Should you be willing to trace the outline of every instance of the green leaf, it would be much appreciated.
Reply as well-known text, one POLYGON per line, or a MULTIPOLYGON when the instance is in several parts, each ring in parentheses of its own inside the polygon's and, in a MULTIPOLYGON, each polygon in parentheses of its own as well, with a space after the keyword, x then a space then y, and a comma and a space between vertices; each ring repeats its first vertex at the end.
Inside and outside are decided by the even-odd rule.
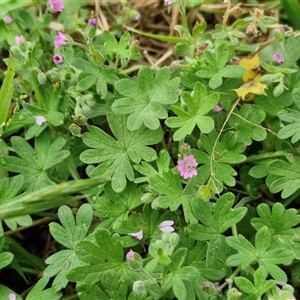
POLYGON ((0 269, 2 269, 7 266, 11 263, 14 257, 14 255, 12 253, 8 252, 4 252, 0 253, 0 269))
POLYGON ((41 300, 39 299, 48 300, 57 300, 61 299, 62 295, 62 293, 61 292, 57 292, 50 288, 45 289, 46 285, 47 286, 49 279, 50 278, 45 276, 41 278, 37 283, 31 290, 27 295, 26 299, 24 300, 41 300))
POLYGON ((202 83, 198 82, 194 85, 193 96, 187 92, 183 92, 182 95, 183 100, 187 108, 187 112, 174 106, 173 109, 178 116, 176 117, 171 117, 166 120, 166 125, 172 128, 181 127, 175 132, 173 137, 174 141, 178 141, 184 139, 187 135, 191 134, 195 127, 197 125, 200 130, 204 133, 210 132, 214 127, 214 122, 212 118, 206 115, 215 107, 219 100, 219 95, 214 93, 208 96, 205 86, 202 83))
POLYGON ((78 293, 80 296, 80 300, 89 300, 93 299, 94 300, 110 300, 110 299, 98 286, 94 284, 81 283, 75 286, 78 293))
POLYGON ((82 204, 77 212, 76 219, 74 217, 71 209, 66 206, 61 206, 58 211, 58 216, 63 226, 53 222, 49 224, 51 234, 59 243, 73 250, 63 250, 56 253, 47 258, 45 262, 50 265, 44 270, 44 275, 51 277, 55 276, 52 286, 57 292, 66 286, 68 282, 66 278, 66 273, 74 267, 85 265, 86 264, 77 257, 73 249, 76 242, 82 240, 87 234, 92 222, 93 212, 91 205, 87 204, 82 204))
POLYGON ((214 193, 220 193, 224 187, 223 183, 228 186, 235 186, 235 180, 233 176, 237 176, 237 172, 228 164, 234 164, 242 162, 246 159, 245 155, 241 154, 245 149, 245 144, 238 141, 236 133, 231 131, 227 132, 221 136, 220 141, 216 142, 218 134, 215 130, 207 135, 201 135, 201 142, 207 153, 196 150, 192 150, 191 152, 195 157, 198 163, 203 165, 198 168, 198 177, 201 178, 201 182, 206 182, 210 176, 214 193))
POLYGON ((166 109, 168 105, 174 104, 178 100, 177 89, 179 86, 179 78, 170 79, 170 70, 166 67, 161 68, 154 77, 150 67, 142 67, 138 73, 137 82, 130 79, 122 79, 115 83, 116 90, 124 97, 116 100, 112 105, 112 110, 117 114, 129 114, 127 121, 127 128, 132 131, 139 129, 143 124, 148 128, 154 130, 158 129, 160 127, 160 123, 159 119, 167 119, 168 114, 166 109))
POLYGON ((300 182, 300 157, 298 156, 291 155, 290 161, 288 162, 279 159, 275 160, 268 165, 268 169, 269 173, 278 176, 279 178, 272 181, 269 187, 272 193, 277 193, 282 191, 281 196, 284 199, 288 197, 294 193, 299 190, 300 182))
POLYGON ((93 214, 92 207, 88 204, 84 204, 79 207, 76 217, 75 221, 72 210, 66 206, 61 206, 58 211, 58 215, 59 219, 62 224, 62 226, 57 223, 53 222, 49 224, 51 234, 57 241, 66 247, 73 249, 75 242, 82 240, 86 235, 91 225, 93 214))
POLYGON ((252 140, 258 141, 262 141, 266 139, 267 134, 264 128, 258 124, 263 122, 265 118, 265 114, 263 110, 260 109, 254 105, 250 104, 244 104, 239 111, 235 110, 229 119, 228 124, 236 129, 237 136, 239 141, 242 142, 249 146, 252 142, 252 140))
POLYGON ((268 250, 271 240, 271 234, 266 226, 259 229, 255 237, 255 247, 245 238, 241 234, 237 237, 227 237, 226 240, 229 246, 237 250, 238 254, 231 255, 226 262, 228 266, 237 266, 246 267, 255 263, 259 263, 260 266, 264 266, 266 269, 275 280, 280 280, 286 282, 287 278, 285 273, 276 264, 283 264, 287 265, 291 263, 293 259, 292 252, 283 248, 268 250))
POLYGON ((187 296, 187 292, 185 286, 183 282, 180 278, 176 276, 176 277, 173 278, 173 282, 172 287, 174 294, 178 300, 185 300, 187 296))
POLYGON ((142 159, 146 161, 153 161, 156 157, 156 153, 154 149, 146 146, 158 143, 162 137, 162 131, 158 129, 154 131, 148 130, 141 126, 137 131, 129 132, 126 127, 127 118, 123 116, 108 113, 107 118, 112 132, 116 138, 115 139, 99 128, 92 126, 88 127, 90 132, 83 134, 83 140, 86 145, 93 148, 85 151, 80 155, 80 159, 86 164, 101 163, 89 174, 91 177, 100 176, 112 179, 112 189, 117 192, 122 192, 126 186, 126 178, 130 181, 134 181, 134 173, 130 161, 136 163, 140 163, 142 159))
POLYGON ((46 259, 45 262, 49 265, 44 271, 44 276, 55 277, 52 283, 52 287, 55 291, 59 291, 67 286, 68 282, 66 275, 70 270, 76 267, 87 265, 77 257, 73 250, 60 250, 46 259))
POLYGON ((5 163, 5 167, 10 171, 18 173, 22 173, 25 179, 24 185, 25 185, 27 191, 34 191, 53 184, 46 172, 50 168, 63 161, 69 155, 69 151, 65 150, 62 150, 67 141, 64 138, 60 137, 50 144, 51 140, 48 132, 45 132, 35 139, 35 150, 33 150, 29 143, 25 141, 22 137, 15 136, 11 139, 14 150, 20 157, 11 156, 5 157, 3 159, 5 163))
POLYGON ((106 218, 113 217, 115 221, 119 219, 122 219, 127 217, 131 211, 142 204, 141 199, 143 193, 141 185, 138 187, 132 183, 128 183, 125 189, 121 193, 117 193, 113 191, 110 187, 106 185, 104 189, 106 193, 102 196, 97 198, 94 202, 93 208, 98 214, 100 218, 106 218))
POLYGON ((195 201, 194 196, 190 195, 188 188, 183 190, 180 177, 178 173, 171 170, 165 170, 162 174, 158 174, 149 178, 149 182, 151 190, 155 191, 159 196, 153 200, 152 204, 152 208, 156 209, 158 207, 163 208, 167 208, 169 207, 171 211, 175 211, 181 205, 183 206, 183 210, 185 218, 187 222, 195 222, 196 220, 191 211, 191 202, 195 201))
POLYGON ((244 217, 247 212, 247 207, 241 207, 233 209, 232 206, 235 200, 234 195, 230 193, 226 193, 219 198, 213 210, 210 202, 200 201, 192 201, 191 205, 192 207, 192 211, 195 217, 200 220, 202 224, 193 224, 189 225, 188 230, 190 236, 198 240, 215 240, 218 236, 224 232, 229 228, 240 221, 244 217))
POLYGON ((101 274, 102 273, 108 270, 116 270, 122 266, 124 254, 123 249, 120 243, 113 238, 107 230, 99 228, 93 233, 94 241, 86 240, 82 240, 78 242, 75 246, 75 252, 78 258, 90 265, 75 268, 71 270, 68 274, 67 279, 74 281, 82 281, 86 279, 86 278, 90 278, 90 283, 99 281, 101 274))
MULTIPOLYGON (((1 111, 0 118, 0 137, 2 134, 2 128, 1 128, 4 122, 6 121, 8 114, 11 101, 12 100, 14 87, 13 86, 13 80, 15 73, 14 65, 12 56, 10 53, 9 59, 7 72, 0 90, 0 100, 1 98, 0 105, 0 113, 1 111)), ((1 10, 2 12, 3 10, 3 4, 1 10)), ((4 5, 5 7, 5 2, 4 5)))
POLYGON ((300 122, 299 120, 300 116, 300 112, 297 111, 292 109, 287 109, 279 111, 278 116, 280 119, 291 124, 286 125, 282 128, 279 130, 278 135, 280 139, 286 139, 292 137, 291 140, 292 143, 296 143, 300 138, 300 122))

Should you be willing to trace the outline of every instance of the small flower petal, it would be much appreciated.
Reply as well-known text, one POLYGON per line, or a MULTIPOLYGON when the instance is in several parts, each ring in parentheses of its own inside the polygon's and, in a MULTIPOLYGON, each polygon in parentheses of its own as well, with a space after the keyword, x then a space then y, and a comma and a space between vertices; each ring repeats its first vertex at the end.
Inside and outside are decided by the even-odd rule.
POLYGON ((164 221, 158 226, 161 231, 164 232, 173 232, 174 230, 174 228, 172 227, 174 223, 174 221, 172 220, 168 220, 164 221))
POLYGON ((16 36, 15 39, 15 41, 18 46, 21 44, 25 44, 26 42, 25 38, 21 35, 20 36, 16 36))
POLYGON ((16 295, 12 293, 10 293, 8 297, 8 300, 16 300, 16 295))
POLYGON ((54 12, 61 12, 64 8, 63 0, 50 0, 49 3, 50 9, 54 12))
POLYGON ((60 64, 64 62, 63 57, 61 55, 55 54, 53 57, 53 62, 56 64, 60 64))
POLYGON ((13 19, 8 15, 7 15, 2 18, 5 24, 10 24, 11 23, 13 19))
POLYGON ((96 27, 97 25, 97 20, 95 19, 89 19, 88 24, 88 25, 92 27, 96 27))
POLYGON ((35 117, 37 125, 41 126, 43 123, 47 122, 47 119, 45 117, 41 116, 37 116, 35 117))
POLYGON ((54 43, 55 47, 60 47, 66 44, 67 38, 63 33, 59 32, 58 33, 55 37, 54 43))
POLYGON ((279 52, 273 55, 273 59, 276 63, 280 64, 283 63, 284 59, 283 60, 282 54, 283 53, 279 52))
POLYGON ((141 231, 133 233, 128 234, 130 235, 137 239, 138 240, 142 240, 143 236, 143 230, 141 230, 141 231))
POLYGON ((126 259, 129 260, 134 260, 134 252, 131 248, 130 250, 126 255, 126 259))

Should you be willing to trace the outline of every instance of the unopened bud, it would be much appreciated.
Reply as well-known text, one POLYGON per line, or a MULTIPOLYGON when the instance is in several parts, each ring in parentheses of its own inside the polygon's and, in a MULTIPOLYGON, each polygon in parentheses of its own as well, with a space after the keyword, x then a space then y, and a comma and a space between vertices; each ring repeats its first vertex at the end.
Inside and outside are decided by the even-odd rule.
POLYGON ((69 130, 73 136, 77 136, 80 135, 81 131, 81 128, 77 125, 73 123, 73 125, 72 123, 69 127, 69 130))
POLYGON ((156 196, 154 194, 150 193, 145 193, 141 198, 141 202, 146 203, 150 203, 154 200, 156 196))
POLYGON ((227 295, 227 299, 230 300, 239 299, 241 297, 242 293, 238 290, 235 288, 230 288, 232 289, 228 290, 227 295))
POLYGON ((91 116, 93 111, 91 107, 85 104, 82 106, 82 111, 83 115, 87 116, 85 117, 89 117, 91 116))
POLYGON ((145 290, 145 285, 143 281, 135 281, 133 285, 133 292, 138 293, 136 294, 140 294, 144 292, 145 290))
POLYGON ((41 84, 45 84, 47 80, 47 79, 46 75, 42 72, 39 72, 37 78, 39 83, 41 84))

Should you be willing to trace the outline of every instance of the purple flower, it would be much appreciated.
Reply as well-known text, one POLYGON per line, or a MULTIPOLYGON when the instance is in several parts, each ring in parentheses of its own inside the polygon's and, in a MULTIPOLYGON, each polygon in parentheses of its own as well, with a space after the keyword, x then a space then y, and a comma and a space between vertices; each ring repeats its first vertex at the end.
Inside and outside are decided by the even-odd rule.
POLYGON ((53 57, 53 62, 56 64, 60 64, 64 62, 63 57, 61 55, 55 54, 53 57))
POLYGON ((25 44, 26 42, 25 38, 21 35, 20 36, 16 36, 15 39, 15 41, 18 46, 21 44, 25 44))
POLYGON ((5 23, 6 24, 10 24, 11 23, 13 19, 8 15, 7 15, 2 18, 5 23))
POLYGON ((197 170, 195 169, 198 165, 193 155, 189 155, 184 157, 183 160, 178 160, 177 165, 177 169, 180 173, 181 176, 185 179, 190 178, 197 175, 197 170))
POLYGON ((16 295, 12 293, 10 293, 8 297, 8 300, 16 300, 16 295))
POLYGON ((161 231, 164 232, 173 232, 174 230, 174 228, 172 227, 174 223, 174 221, 172 220, 168 220, 164 221, 158 226, 161 231))
POLYGON ((97 25, 97 20, 95 19, 89 19, 88 24, 88 25, 92 27, 96 27, 97 25))
POLYGON ((55 38, 54 43, 55 47, 60 47, 66 44, 67 38, 63 33, 59 32, 58 33, 55 38))
POLYGON ((142 240, 143 236, 143 230, 141 230, 141 231, 133 233, 128 234, 130 235, 137 239, 138 240, 142 240))
POLYGON ((171 5, 172 1, 173 0, 164 0, 165 5, 171 5))
POLYGON ((279 52, 277 53, 274 55, 273 56, 273 60, 277 63, 279 64, 283 63, 284 59, 283 60, 282 54, 283 53, 279 52))
POLYGON ((134 260, 134 252, 131 248, 130 250, 126 255, 126 259, 129 260, 134 260))
POLYGON ((223 107, 219 102, 213 109, 214 112, 219 112, 223 110, 223 107))
POLYGON ((48 120, 44 117, 42 116, 36 116, 35 119, 38 126, 40 126, 48 120))
POLYGON ((50 8, 53 12, 61 12, 64 8, 63 0, 49 0, 49 4, 50 8))

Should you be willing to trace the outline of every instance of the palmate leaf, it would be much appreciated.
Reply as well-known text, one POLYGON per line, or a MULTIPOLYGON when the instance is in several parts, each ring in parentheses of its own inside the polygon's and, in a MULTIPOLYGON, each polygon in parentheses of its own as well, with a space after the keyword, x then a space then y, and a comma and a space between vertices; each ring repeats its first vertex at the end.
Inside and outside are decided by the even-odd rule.
POLYGON ((258 141, 262 141, 266 139, 267 134, 264 128, 258 125, 265 119, 265 112, 254 105, 248 104, 244 104, 239 111, 235 110, 233 114, 230 117, 228 124, 236 129, 237 136, 239 141, 249 145, 252 143, 252 140, 258 141))
POLYGON ((134 181, 134 174, 131 161, 137 164, 144 160, 149 162, 155 160, 157 157, 155 150, 146 146, 156 144, 162 140, 162 133, 161 129, 154 130, 148 130, 141 126, 137 131, 128 131, 126 127, 127 118, 124 116, 108 113, 107 118, 110 128, 116 139, 110 136, 102 130, 93 126, 88 127, 90 132, 83 134, 83 140, 86 145, 95 149, 90 149, 85 151, 80 155, 80 159, 85 163, 89 164, 100 163, 89 175, 90 177, 99 176, 107 178, 111 178, 112 182, 111 182, 113 190, 118 193, 123 191, 126 185, 126 178, 130 181, 134 181))
POLYGON ((268 170, 271 175, 276 176, 276 179, 271 181, 269 185, 270 191, 273 193, 277 193, 281 191, 281 196, 284 200, 295 192, 299 190, 300 184, 300 157, 295 155, 291 153, 290 155, 286 154, 286 158, 288 158, 289 162, 282 160, 278 159, 268 164, 268 170))
POLYGON ((174 133, 173 137, 174 141, 178 141, 184 139, 187 135, 191 134, 196 125, 204 133, 209 133, 214 127, 214 122, 212 118, 206 115, 215 107, 219 100, 219 95, 215 93, 208 95, 205 87, 202 83, 198 82, 194 85, 193 95, 187 92, 182 92, 182 97, 186 105, 187 111, 184 110, 173 105, 173 111, 179 116, 175 117, 171 117, 166 120, 166 125, 172 128, 176 128, 181 127, 174 133))
POLYGON ((295 258, 299 259, 299 241, 300 231, 299 227, 294 227, 300 223, 300 217, 297 213, 296 209, 287 209, 280 203, 278 202, 273 205, 272 212, 267 204, 260 204, 257 208, 257 212, 260 218, 253 218, 251 221, 252 226, 257 230, 265 226, 269 227, 269 230, 272 235, 272 241, 270 245, 270 249, 283 248, 290 250, 293 250, 295 258))
MULTIPOLYGON (((23 186, 24 182, 24 176, 20 174, 9 179, 7 178, 0 180, 0 205, 8 202, 8 200, 13 199, 19 193, 23 186)), ((15 230, 16 229, 18 224, 22 226, 28 226, 32 224, 32 220, 30 216, 31 215, 23 215, 18 217, 5 219, 4 221, 9 228, 13 230, 15 230)), ((1 210, 1 205, 0 207, 1 210)))
POLYGON ((211 203, 203 201, 192 201, 191 205, 192 207, 192 211, 195 217, 200 220, 202 224, 191 224, 188 229, 190 235, 194 238, 198 240, 215 240, 218 236, 224 232, 233 225, 239 222, 245 215, 247 211, 247 207, 242 207, 233 209, 232 206, 234 202, 235 198, 232 193, 226 193, 219 198, 212 213, 211 203))
POLYGON ((238 253, 230 256, 225 263, 229 266, 237 266, 246 267, 253 264, 258 263, 266 268, 266 269, 275 280, 286 282, 287 277, 284 271, 280 269, 277 265, 282 264, 287 265, 291 263, 293 259, 293 255, 291 251, 281 248, 270 250, 269 251, 269 247, 271 242, 271 234, 266 226, 264 226, 257 231, 255 238, 255 246, 250 243, 244 236, 240 235, 237 237, 232 236, 226 238, 226 241, 229 246, 235 249, 238 253))
POLYGON ((286 125, 281 129, 279 130, 278 135, 280 139, 286 139, 291 137, 291 141, 292 143, 296 143, 300 138, 300 112, 297 111, 292 109, 287 109, 279 111, 278 115, 281 120, 290 124, 286 125))
POLYGON ((154 77, 150 67, 142 67, 139 71, 136 83, 131 79, 121 79, 115 83, 115 89, 124 97, 116 100, 112 105, 113 112, 117 114, 128 115, 127 124, 128 129, 132 131, 139 129, 143 124, 148 128, 154 130, 160 128, 160 123, 159 119, 165 119, 168 117, 167 106, 173 104, 178 100, 177 91, 180 81, 178 77, 170 80, 170 70, 166 67, 161 68, 154 77))
POLYGON ((237 176, 237 172, 229 165, 243 162, 246 158, 246 156, 242 154, 245 149, 245 144, 237 140, 237 133, 230 131, 226 133, 221 137, 220 141, 216 143, 217 133, 215 130, 207 135, 201 135, 201 141, 206 152, 195 150, 191 151, 199 164, 203 164, 198 170, 198 176, 202 182, 205 182, 210 176, 212 180, 212 186, 215 193, 219 193, 223 190, 224 184, 228 186, 235 186, 235 180, 233 176, 237 176))
POLYGON ((93 216, 93 211, 91 205, 87 204, 83 204, 78 210, 76 218, 74 218, 72 210, 66 206, 61 206, 58 211, 58 216, 62 225, 55 222, 49 223, 50 231, 55 240, 69 249, 60 251, 52 255, 46 259, 46 262, 49 266, 44 270, 44 275, 51 277, 55 276, 52 286, 54 290, 59 291, 67 285, 68 281, 66 278, 66 273, 74 267, 85 265, 85 263, 78 258, 74 251, 75 243, 82 240, 87 234, 91 224, 93 216))
POLYGON ((50 144, 51 138, 48 132, 44 132, 35 139, 35 149, 33 149, 27 141, 21 137, 15 136, 11 139, 13 149, 21 157, 9 156, 3 158, 2 162, 9 171, 23 174, 24 178, 25 178, 24 185, 27 191, 34 191, 55 183, 48 177, 46 171, 62 161, 69 156, 70 152, 66 150, 62 150, 66 143, 64 138, 60 137, 50 144))

